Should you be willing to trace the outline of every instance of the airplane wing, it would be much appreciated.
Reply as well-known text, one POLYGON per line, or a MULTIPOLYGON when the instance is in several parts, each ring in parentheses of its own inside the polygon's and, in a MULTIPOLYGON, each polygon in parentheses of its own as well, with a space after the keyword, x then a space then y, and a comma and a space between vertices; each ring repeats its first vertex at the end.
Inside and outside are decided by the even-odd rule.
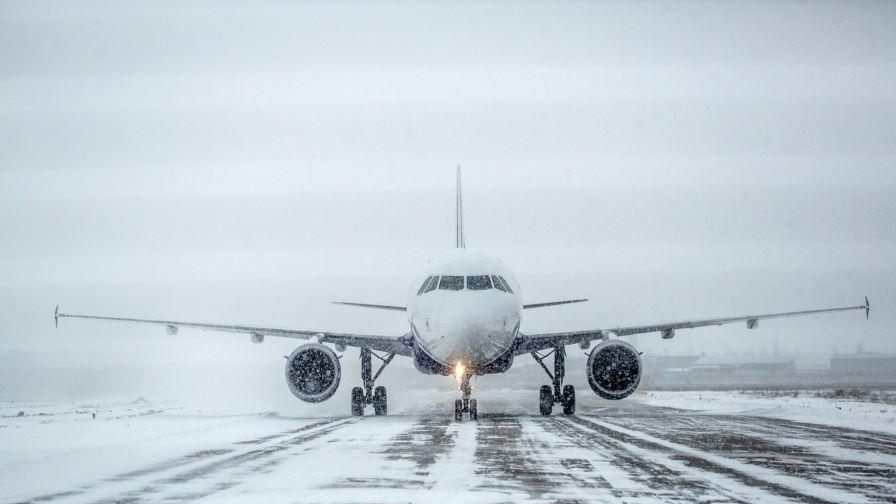
POLYGON ((588 299, 573 299, 571 300, 566 300, 546 302, 530 304, 524 304, 522 309, 528 309, 545 307, 561 305, 566 304, 579 303, 588 301, 588 299))
POLYGON ((165 326, 169 334, 175 335, 180 327, 223 332, 248 334, 254 342, 262 342, 265 336, 301 339, 308 339, 317 338, 319 342, 357 347, 409 356, 413 354, 408 342, 408 335, 396 336, 373 335, 265 327, 260 326, 216 324, 168 320, 159 320, 61 313, 57 304, 54 316, 57 327, 59 318, 73 318, 97 320, 141 323, 165 326))
POLYGON ((340 301, 331 301, 332 304, 368 308, 385 310, 398 311, 407 311, 407 308, 403 306, 390 305, 374 304, 340 301))
POLYGON ((757 315, 749 315, 730 317, 689 320, 674 322, 566 332, 535 334, 523 335, 522 341, 515 352, 518 355, 565 345, 587 342, 598 339, 606 339, 612 336, 627 336, 631 335, 658 332, 664 339, 673 338, 675 330, 724 325, 737 322, 745 322, 749 329, 757 329, 759 320, 854 310, 865 310, 867 319, 870 309, 870 304, 866 296, 864 305, 757 315))

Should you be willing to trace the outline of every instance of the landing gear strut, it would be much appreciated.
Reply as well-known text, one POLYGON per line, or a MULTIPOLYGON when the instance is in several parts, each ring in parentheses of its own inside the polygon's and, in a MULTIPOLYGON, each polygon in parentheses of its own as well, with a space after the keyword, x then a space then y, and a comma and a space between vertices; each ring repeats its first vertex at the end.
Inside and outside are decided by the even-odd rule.
POLYGON ((541 366, 552 381, 552 385, 543 385, 540 390, 539 401, 540 413, 545 416, 551 415, 554 404, 561 404, 565 415, 573 415, 576 409, 575 390, 572 385, 563 385, 563 380, 565 376, 565 347, 557 346, 549 353, 543 356, 534 351, 530 354, 541 366), (553 375, 542 360, 553 354, 554 358, 554 370, 553 375))
POLYGON ((379 386, 374 388, 375 381, 394 357, 395 353, 390 353, 383 357, 371 351, 370 349, 362 348, 360 352, 361 362, 361 374, 364 388, 358 387, 353 388, 351 394, 351 412, 353 416, 363 416, 365 406, 373 404, 375 415, 385 415, 387 412, 387 395, 385 387, 379 386), (376 357, 382 362, 375 374, 372 374, 372 356, 376 357))
POLYGON ((470 372, 463 372, 462 376, 460 379, 460 388, 462 392, 462 399, 457 399, 455 402, 455 421, 462 421, 463 417, 463 413, 469 413, 469 418, 474 421, 478 420, 477 401, 470 398, 472 387, 470 383, 470 372))

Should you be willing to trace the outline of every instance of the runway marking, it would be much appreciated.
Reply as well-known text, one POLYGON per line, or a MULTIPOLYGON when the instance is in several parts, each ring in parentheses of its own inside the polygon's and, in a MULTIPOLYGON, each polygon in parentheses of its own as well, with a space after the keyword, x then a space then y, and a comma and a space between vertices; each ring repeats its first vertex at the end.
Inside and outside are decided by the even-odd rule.
POLYGON ((768 468, 731 459, 658 438, 642 432, 629 429, 596 419, 575 418, 570 420, 584 426, 608 435, 633 446, 644 447, 660 451, 672 451, 677 453, 682 460, 689 461, 698 467, 734 477, 749 485, 758 484, 783 496, 818 502, 837 503, 863 501, 866 496, 812 483, 806 480, 787 475, 768 468), (695 459, 701 461, 694 464, 695 459))

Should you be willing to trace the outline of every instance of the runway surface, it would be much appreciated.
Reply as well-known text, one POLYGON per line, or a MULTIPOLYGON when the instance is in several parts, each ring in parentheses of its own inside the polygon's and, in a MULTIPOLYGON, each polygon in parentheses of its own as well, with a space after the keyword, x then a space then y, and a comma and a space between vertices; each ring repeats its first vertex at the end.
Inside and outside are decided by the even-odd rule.
MULTIPOLYGON (((896 502, 896 435, 741 415, 714 415, 650 406, 636 401, 613 403, 585 399, 576 416, 534 417, 519 406, 488 407, 479 422, 454 422, 443 408, 426 409, 422 413, 381 417, 292 418, 272 413, 230 418, 226 424, 179 418, 180 413, 151 412, 157 421, 192 422, 197 433, 161 433, 151 439, 152 449, 135 443, 132 456, 97 476, 58 475, 73 482, 55 492, 32 492, 31 497, 13 501, 54 503, 227 502, 439 502, 450 498, 456 502, 714 502, 896 502), (196 442, 184 444, 187 435, 196 442)), ((69 466, 43 462, 58 472, 69 466)), ((42 468, 37 460, 27 472, 42 468)))

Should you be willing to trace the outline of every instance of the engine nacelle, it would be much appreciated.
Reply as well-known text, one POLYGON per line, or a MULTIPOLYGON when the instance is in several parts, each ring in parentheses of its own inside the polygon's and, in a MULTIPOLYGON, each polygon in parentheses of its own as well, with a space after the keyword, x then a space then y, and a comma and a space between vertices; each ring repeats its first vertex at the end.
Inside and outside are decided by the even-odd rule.
POLYGON ((594 348, 589 355, 586 371, 589 384, 594 391, 604 399, 615 400, 622 399, 632 394, 636 389, 641 379, 642 365, 639 352, 629 343, 618 339, 605 341, 594 348))
POLYGON ((298 347, 288 357, 285 371, 287 383, 292 393, 302 401, 316 403, 329 399, 336 391, 339 385, 341 377, 341 367, 338 357, 332 349, 320 343, 309 343, 298 347))

